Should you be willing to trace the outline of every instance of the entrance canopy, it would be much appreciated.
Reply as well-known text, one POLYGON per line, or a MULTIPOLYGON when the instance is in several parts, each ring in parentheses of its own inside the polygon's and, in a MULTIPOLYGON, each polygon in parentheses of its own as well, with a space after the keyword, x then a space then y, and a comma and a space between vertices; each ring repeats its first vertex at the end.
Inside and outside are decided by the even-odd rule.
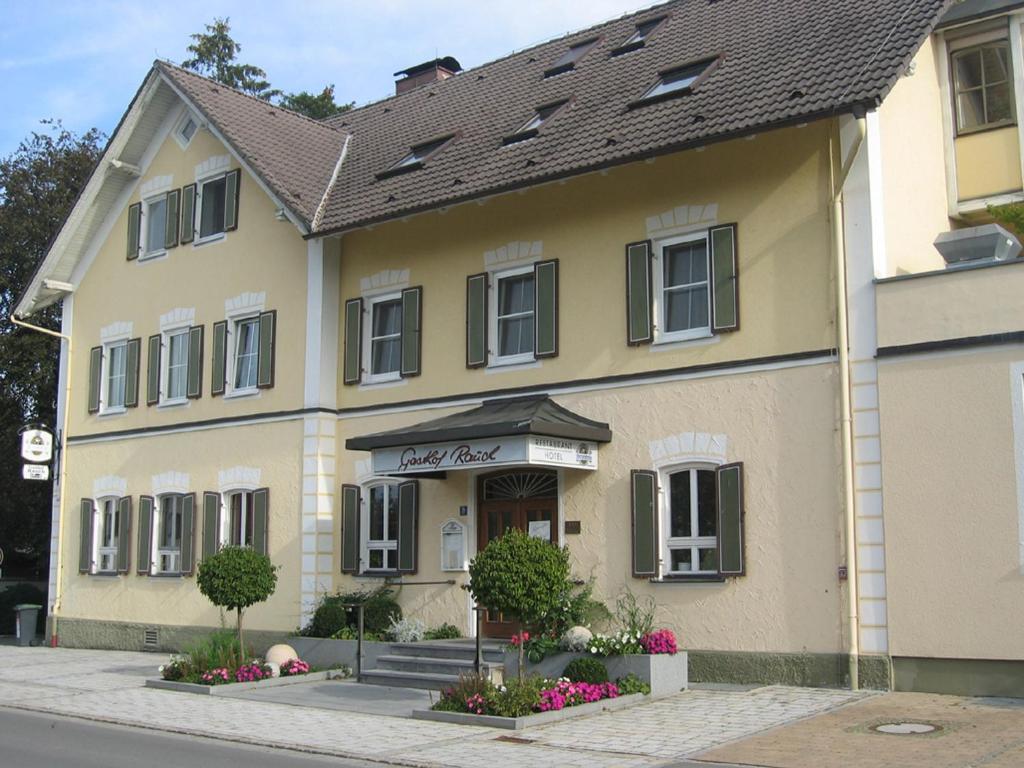
POLYGON ((607 424, 588 419, 563 408, 544 394, 484 401, 482 405, 465 412, 439 418, 408 427, 347 439, 347 449, 372 451, 373 473, 388 475, 422 475, 442 473, 451 470, 528 465, 575 468, 589 470, 597 469, 598 444, 611 441, 611 432, 607 424))

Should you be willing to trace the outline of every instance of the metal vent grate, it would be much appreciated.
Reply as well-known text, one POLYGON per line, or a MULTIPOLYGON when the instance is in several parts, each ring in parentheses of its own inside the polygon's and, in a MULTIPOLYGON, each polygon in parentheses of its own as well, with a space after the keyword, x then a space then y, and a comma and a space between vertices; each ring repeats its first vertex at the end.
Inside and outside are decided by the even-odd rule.
POLYGON ((156 650, 159 645, 159 632, 157 628, 153 627, 144 629, 144 650, 156 650))

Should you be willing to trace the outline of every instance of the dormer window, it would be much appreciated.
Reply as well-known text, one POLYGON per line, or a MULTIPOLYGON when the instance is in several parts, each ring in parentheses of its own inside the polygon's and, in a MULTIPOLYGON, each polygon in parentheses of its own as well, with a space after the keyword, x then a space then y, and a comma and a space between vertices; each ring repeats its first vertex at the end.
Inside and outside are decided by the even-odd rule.
POLYGON ((650 103, 691 93, 696 85, 709 75, 717 62, 717 58, 687 65, 670 70, 663 71, 660 75, 659 80, 646 91, 640 99, 632 103, 630 107, 641 106, 650 103))
POLYGON ((381 179, 422 168, 427 159, 436 154, 454 139, 454 134, 413 146, 411 150, 399 160, 387 169, 376 174, 377 179, 381 179))
POLYGON ((661 16, 637 24, 634 32, 619 46, 611 52, 612 56, 620 55, 635 50, 644 46, 647 40, 653 33, 667 18, 667 16, 661 16))
POLYGON ((532 138, 538 135, 540 127, 545 124, 568 103, 568 99, 538 107, 532 117, 512 134, 502 139, 505 145, 532 138))
POLYGON ((570 71, 575 68, 575 64, 581 59, 599 42, 599 38, 594 38, 574 45, 561 55, 544 73, 544 77, 547 78, 570 71))

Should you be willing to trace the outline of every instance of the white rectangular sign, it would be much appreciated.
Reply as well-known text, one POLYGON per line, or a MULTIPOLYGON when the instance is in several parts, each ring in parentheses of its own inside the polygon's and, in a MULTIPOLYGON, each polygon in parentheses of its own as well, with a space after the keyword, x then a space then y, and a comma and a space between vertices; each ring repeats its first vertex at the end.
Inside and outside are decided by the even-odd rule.
POLYGON ((521 435, 456 442, 423 444, 374 449, 372 453, 373 473, 385 475, 403 475, 466 469, 520 465, 561 467, 593 470, 597 468, 598 445, 593 442, 535 436, 521 435))
POLYGON ((40 465, 26 464, 23 467, 23 479, 30 480, 39 480, 44 481, 48 480, 50 475, 49 466, 44 464, 40 465))

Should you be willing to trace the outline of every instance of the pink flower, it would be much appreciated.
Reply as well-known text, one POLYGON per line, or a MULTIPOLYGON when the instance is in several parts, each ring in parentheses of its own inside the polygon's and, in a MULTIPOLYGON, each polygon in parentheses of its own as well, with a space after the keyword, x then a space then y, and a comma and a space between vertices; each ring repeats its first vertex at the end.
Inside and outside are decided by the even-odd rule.
POLYGON ((671 629, 659 629, 643 636, 640 640, 640 644, 647 654, 676 654, 678 650, 676 638, 671 629))

